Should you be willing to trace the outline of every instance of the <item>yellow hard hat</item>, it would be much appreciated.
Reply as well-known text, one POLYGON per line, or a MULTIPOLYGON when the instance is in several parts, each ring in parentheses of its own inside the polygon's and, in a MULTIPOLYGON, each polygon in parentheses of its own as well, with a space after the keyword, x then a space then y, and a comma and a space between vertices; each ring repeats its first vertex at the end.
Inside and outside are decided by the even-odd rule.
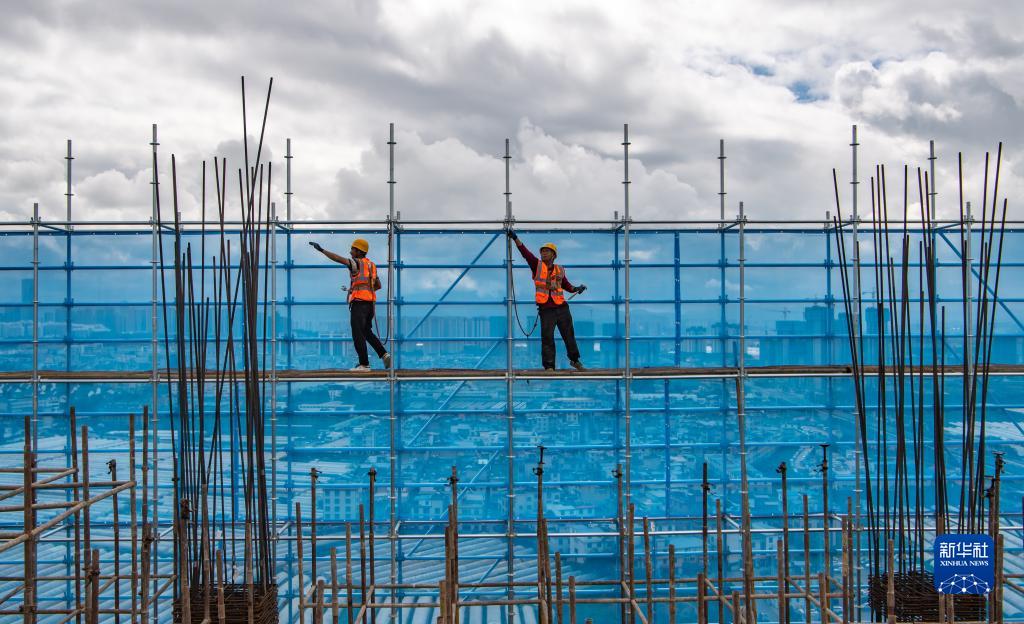
POLYGON ((369 244, 367 240, 361 238, 357 238, 352 242, 351 247, 358 249, 367 254, 369 249, 369 244))
POLYGON ((558 250, 557 252, 557 247, 553 242, 548 242, 543 244, 540 248, 541 249, 547 248, 549 249, 557 256, 558 250))

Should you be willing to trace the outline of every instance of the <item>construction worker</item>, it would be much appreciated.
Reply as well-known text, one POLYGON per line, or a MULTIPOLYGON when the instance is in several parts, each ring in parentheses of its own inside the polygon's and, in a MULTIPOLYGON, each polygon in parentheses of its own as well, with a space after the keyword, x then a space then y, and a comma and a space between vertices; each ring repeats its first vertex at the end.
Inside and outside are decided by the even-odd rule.
POLYGON ((507 234, 516 244, 522 256, 528 262, 534 277, 535 295, 541 326, 542 350, 542 364, 545 370, 555 370, 555 354, 554 331, 557 326, 566 348, 567 355, 573 368, 579 371, 586 370, 580 360, 580 353, 576 342, 572 317, 564 292, 579 294, 586 290, 584 283, 574 287, 566 278, 564 268, 553 263, 558 254, 555 243, 546 243, 540 247, 540 260, 519 240, 515 232, 509 228, 507 234))
POLYGON ((379 338, 373 331, 373 324, 375 315, 376 293, 381 287, 376 265, 366 257, 370 245, 365 239, 357 238, 352 243, 350 251, 352 258, 347 258, 324 249, 318 243, 310 241, 310 245, 330 259, 348 267, 350 275, 350 283, 347 289, 353 340, 358 357, 358 365, 350 370, 357 371, 370 371, 367 347, 367 341, 380 358, 386 368, 391 368, 392 358, 379 338))

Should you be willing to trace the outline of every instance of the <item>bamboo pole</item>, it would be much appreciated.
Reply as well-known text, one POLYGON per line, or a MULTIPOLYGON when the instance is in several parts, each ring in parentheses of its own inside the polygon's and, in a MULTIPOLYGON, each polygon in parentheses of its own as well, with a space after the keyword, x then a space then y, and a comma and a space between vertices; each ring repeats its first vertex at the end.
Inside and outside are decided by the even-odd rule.
MULTIPOLYGON (((79 479, 82 484, 82 496, 84 500, 90 500, 90 472, 88 438, 88 426, 84 424, 81 428, 81 471, 79 479)), ((86 505, 82 508, 83 514, 84 536, 82 544, 83 549, 87 553, 91 551, 91 522, 90 505, 86 505)))
POLYGON ((361 624, 365 624, 365 606, 367 602, 367 576, 366 563, 367 559, 366 546, 366 532, 364 511, 364 507, 361 503, 359 506, 359 546, 360 568, 360 601, 362 606, 360 610, 361 616, 360 620, 361 624))
POLYGON ((808 510, 808 497, 805 493, 802 497, 803 527, 804 566, 804 586, 806 598, 805 601, 805 620, 806 624, 811 624, 811 605, 810 586, 811 572, 810 549, 809 515, 808 510))
POLYGON ((570 624, 576 624, 576 605, 577 601, 576 594, 576 580, 574 575, 569 575, 569 604, 570 624))
POLYGON ((345 574, 347 599, 347 620, 348 624, 353 624, 353 577, 352 564, 351 533, 351 523, 346 521, 345 541, 346 563, 346 570, 345 574))
POLYGON ((297 569, 297 577, 299 601, 299 607, 298 611, 300 624, 304 624, 305 620, 304 611, 304 601, 305 589, 303 569, 304 565, 304 559, 302 537, 301 503, 296 501, 295 506, 296 549, 298 562, 297 569))
POLYGON ((100 558, 98 549, 92 549, 92 566, 91 570, 93 591, 90 609, 92 620, 95 624, 99 624, 99 594, 100 558))
MULTIPOLYGON (((137 624, 138 610, 138 587, 139 575, 138 558, 139 554, 138 543, 137 504, 137 487, 132 487, 130 491, 130 536, 131 544, 130 548, 131 568, 130 590, 131 594, 131 607, 130 618, 131 624, 137 624)), ((136 430, 135 413, 129 415, 129 478, 132 483, 136 483, 136 430)))
POLYGON ((647 621, 653 623, 653 603, 652 570, 651 542, 648 517, 643 517, 643 524, 644 553, 645 563, 646 606, 647 621))
POLYGON ((336 547, 330 548, 331 566, 331 598, 332 624, 340 624, 339 615, 338 580, 337 551, 336 547))
POLYGON ((557 616, 557 624, 563 624, 563 589, 562 568, 560 552, 556 551, 555 556, 556 580, 556 594, 557 616))
POLYGON ((722 530, 722 520, 721 499, 716 499, 715 505, 716 509, 716 548, 717 570, 717 582, 716 599, 718 607, 718 622, 723 623, 725 618, 724 614, 726 605, 723 599, 725 593, 724 574, 724 542, 722 530))
MULTIPOLYGON (((675 624, 676 618, 676 607, 675 548, 674 544, 669 544, 668 553, 668 598, 669 624, 675 624)), ((698 601, 697 605, 698 615, 698 622, 702 622, 705 607, 700 587, 703 581, 705 572, 698 573, 698 601)))
POLYGON ((23 624, 36 624, 36 539, 31 535, 36 523, 34 509, 35 498, 34 479, 35 458, 32 447, 31 424, 29 417, 25 417, 24 424, 26 434, 23 451, 23 490, 24 494, 23 513, 24 533, 29 536, 25 541, 25 545, 23 549, 24 565, 23 624))
POLYGON ((788 616, 788 603, 786 599, 785 561, 784 546, 783 540, 777 540, 776 544, 777 556, 778 611, 778 617, 780 624, 785 624, 788 616))
POLYGON ((323 578, 317 578, 316 597, 316 608, 314 614, 314 624, 324 624, 324 599, 325 583, 323 578))
MULTIPOLYGON (((113 551, 113 559, 115 574, 120 574, 121 569, 120 564, 120 534, 119 511, 116 493, 112 497, 113 514, 112 512, 114 546, 113 551)), ((113 583, 114 593, 114 603, 115 615, 114 620, 115 624, 120 624, 121 595, 120 594, 120 583, 116 582, 113 583)), ((112 481, 117 482, 117 467, 115 459, 111 459, 108 463, 109 472, 112 481)))
MULTIPOLYGON (((375 522, 375 483, 377 473, 375 469, 371 467, 368 473, 369 481, 369 522, 368 526, 369 542, 369 585, 376 589, 375 566, 375 530, 374 526, 375 522)), ((370 614, 371 624, 376 624, 376 610, 370 610, 370 614)), ((393 378, 393 370, 389 369, 388 373, 389 378, 393 378)), ((389 311, 389 324, 391 315, 389 311)), ((391 287, 389 282, 389 293, 391 287)), ((389 327, 389 336, 391 331, 389 327)))
POLYGON ((829 598, 828 578, 825 572, 821 571, 818 575, 819 603, 821 616, 821 624, 829 624, 829 613, 831 612, 829 598))
POLYGON ((314 467, 310 467, 311 497, 310 506, 311 512, 310 531, 311 571, 310 577, 311 583, 315 584, 318 578, 317 561, 317 484, 320 471, 314 467))

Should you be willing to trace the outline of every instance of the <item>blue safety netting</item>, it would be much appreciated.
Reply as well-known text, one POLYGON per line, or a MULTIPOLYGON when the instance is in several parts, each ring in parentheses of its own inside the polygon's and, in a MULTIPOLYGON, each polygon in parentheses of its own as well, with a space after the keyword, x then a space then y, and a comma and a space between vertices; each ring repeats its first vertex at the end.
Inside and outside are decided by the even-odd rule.
MULTIPOLYGON (((393 482, 396 520, 410 523, 442 520, 449 497, 445 479, 455 465, 461 477, 460 518, 466 521, 505 521, 511 500, 517 518, 531 519, 535 510, 537 445, 545 445, 545 509, 551 518, 598 519, 614 515, 617 488, 611 470, 625 462, 627 397, 622 379, 515 380, 512 479, 509 483, 507 387, 504 380, 408 380, 395 384, 393 436, 387 380, 280 381, 275 391, 276 515, 281 523, 293 518, 295 500, 309 508, 310 468, 321 469, 317 514, 323 521, 352 521, 368 500, 367 470, 375 468, 377 521, 387 520, 393 482)), ((308 240, 343 253, 355 235, 368 239, 384 285, 394 295, 395 361, 402 369, 459 368, 505 371, 510 345, 515 368, 540 368, 539 330, 526 337, 536 317, 530 272, 513 248, 516 309, 508 341, 506 242, 503 232, 401 229, 394 242, 394 279, 388 283, 385 231, 304 230, 298 227, 276 233, 274 278, 261 298, 273 301, 277 371, 347 368, 355 364, 345 300, 346 272, 309 248, 308 240)), ((554 240, 569 279, 589 289, 570 303, 584 363, 591 368, 623 368, 628 348, 630 367, 735 367, 741 346, 739 232, 732 230, 640 230, 629 233, 629 342, 626 338, 626 269, 622 229, 520 232, 530 249, 554 240)), ((60 371, 148 371, 152 369, 153 301, 157 301, 157 362, 166 367, 160 286, 154 291, 151 231, 44 231, 38 233, 39 369, 60 371)), ((695 379, 635 378, 629 398, 632 501, 650 517, 700 516, 702 464, 724 509, 739 514, 739 461, 734 380, 710 376, 695 379)), ((826 229, 780 230, 746 228, 743 281, 745 366, 821 366, 847 363, 850 358, 835 239, 826 229)), ((768 523, 781 512, 777 466, 788 462, 792 514, 804 493, 819 505, 821 444, 830 444, 828 486, 837 511, 855 494, 855 434, 853 385, 848 377, 805 375, 751 379, 745 382, 748 462, 753 511, 768 523)), ((109 458, 127 466, 127 419, 154 400, 150 383, 103 380, 102 376, 84 382, 43 382, 39 389, 39 447, 42 462, 64 466, 70 449, 66 410, 74 405, 79 423, 89 426, 97 479, 109 458)), ((31 232, 0 232, 0 372, 32 371, 33 236, 31 232)), ((987 447, 1007 460, 1002 492, 1008 517, 1020 512, 1024 395, 1019 376, 996 375, 988 391, 987 447)), ((1024 364, 1024 248, 1020 231, 1006 233, 992 362, 1024 364)), ((937 283, 946 314, 945 363, 961 363, 964 331, 958 234, 939 234, 937 283)), ((32 410, 31 385, 24 381, 0 382, 0 465, 20 466, 24 416, 32 410)), ((944 388, 949 488, 959 491, 961 379, 950 376, 944 388)), ((158 387, 162 480, 170 477, 167 389, 158 387)), ((861 233, 863 297, 874 302, 870 234, 861 233)), ((168 480, 158 505, 168 522, 173 504, 168 480)), ((198 251, 204 241, 198 232, 186 232, 182 239, 198 251)), ((377 306, 380 335, 388 332, 384 301, 377 306)), ((877 335, 877 320, 865 314, 866 335, 877 335)), ((217 238, 206 233, 206 257, 215 253, 217 238)), ((917 282, 917 251, 910 258, 913 282, 917 282)), ((568 366, 560 340, 558 367, 568 366)), ((163 277, 173 293, 170 264, 163 277)), ((480 554, 499 561, 504 551, 480 554)), ((872 412, 877 393, 867 391, 872 412)), ((932 346, 921 345, 927 362, 932 346)))

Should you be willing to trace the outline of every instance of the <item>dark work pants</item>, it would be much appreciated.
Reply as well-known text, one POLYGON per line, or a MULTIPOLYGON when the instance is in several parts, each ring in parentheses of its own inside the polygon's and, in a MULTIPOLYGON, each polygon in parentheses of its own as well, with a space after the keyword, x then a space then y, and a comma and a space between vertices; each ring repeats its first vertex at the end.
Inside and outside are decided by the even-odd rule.
POLYGON ((375 312, 375 303, 366 301, 352 301, 350 305, 351 326, 353 339, 360 365, 369 365, 367 346, 367 341, 381 359, 388 352, 378 337, 374 334, 373 323, 375 312))
POLYGON ((579 361, 580 355, 574 333, 573 321, 568 303, 555 307, 538 307, 541 322, 542 354, 542 363, 545 368, 555 368, 555 353, 554 332, 557 327, 565 345, 567 355, 571 361, 579 361))

